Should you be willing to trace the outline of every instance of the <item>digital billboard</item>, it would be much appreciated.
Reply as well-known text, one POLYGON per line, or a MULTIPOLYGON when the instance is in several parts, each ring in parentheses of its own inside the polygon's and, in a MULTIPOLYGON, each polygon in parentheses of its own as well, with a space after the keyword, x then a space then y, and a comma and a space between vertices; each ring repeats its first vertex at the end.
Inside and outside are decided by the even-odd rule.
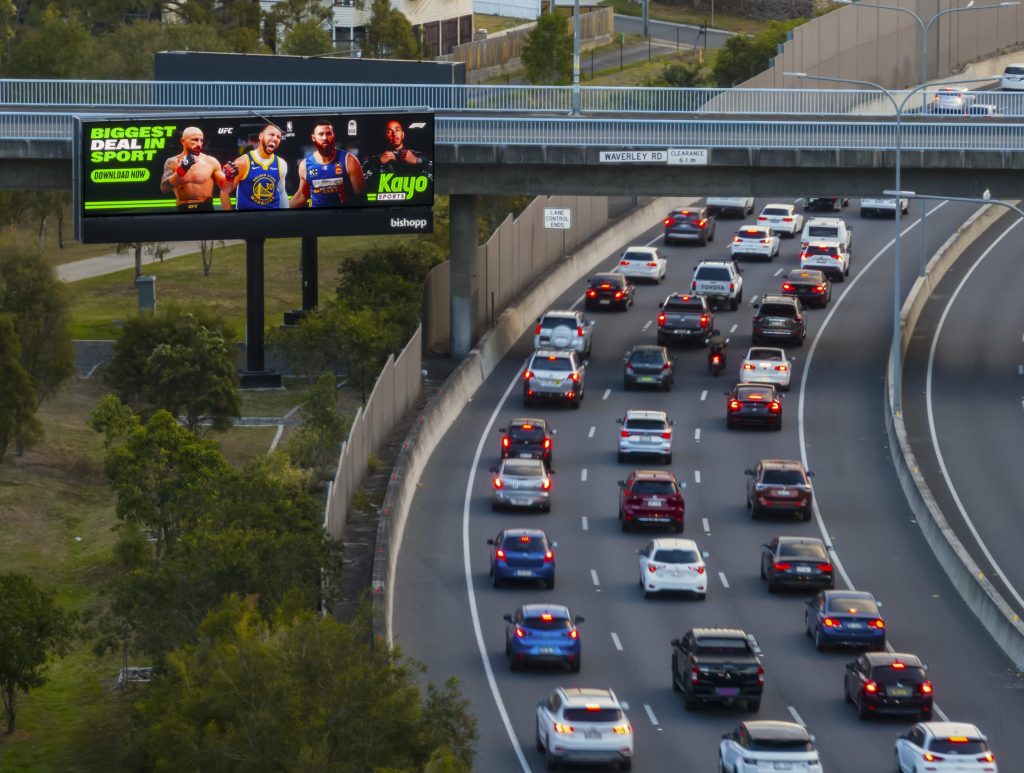
POLYGON ((434 115, 428 111, 398 110, 271 114, 237 113, 218 114, 76 117, 75 152, 76 236, 82 241, 143 241, 426 232, 432 229, 434 134, 434 115))

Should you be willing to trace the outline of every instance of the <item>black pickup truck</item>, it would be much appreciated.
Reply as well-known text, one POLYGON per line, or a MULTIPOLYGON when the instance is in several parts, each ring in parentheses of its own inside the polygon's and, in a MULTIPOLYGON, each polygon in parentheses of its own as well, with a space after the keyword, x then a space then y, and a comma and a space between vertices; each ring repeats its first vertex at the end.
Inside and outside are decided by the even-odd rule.
POLYGON ((717 703, 732 705, 738 701, 743 701, 748 711, 755 712, 759 710, 764 683, 764 673, 761 651, 753 637, 738 629, 714 628, 693 628, 680 639, 672 639, 672 682, 674 691, 683 693, 685 709, 692 712, 700 703, 717 703))
POLYGON ((660 306, 661 310, 657 319, 657 344, 668 345, 674 342, 691 342, 705 345, 713 329, 713 315, 705 297, 698 295, 690 295, 675 293, 668 296, 660 306))

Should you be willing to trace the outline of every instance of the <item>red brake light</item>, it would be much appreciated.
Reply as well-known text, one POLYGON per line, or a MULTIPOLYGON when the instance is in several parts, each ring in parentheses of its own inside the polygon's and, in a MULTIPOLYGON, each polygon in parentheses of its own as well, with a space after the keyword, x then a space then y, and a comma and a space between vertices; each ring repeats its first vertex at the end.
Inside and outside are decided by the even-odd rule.
POLYGON ((702 314, 700 318, 700 327, 705 328, 710 324, 710 317, 706 314, 702 314))
POLYGON ((649 267, 656 267, 658 263, 654 262, 648 262, 646 265, 649 267))
POLYGON ((661 438, 664 439, 671 439, 672 435, 671 431, 666 431, 661 433, 661 438))
POLYGON ((728 406, 730 410, 735 411, 740 410, 742 404, 737 400, 731 400, 728 406))
POLYGON ((789 370, 788 365, 777 365, 779 366, 775 366, 775 370, 781 372, 785 372, 789 370))
POLYGON ((666 315, 663 313, 659 313, 657 320, 659 326, 663 326, 665 323, 666 319, 666 315))
POLYGON ((671 369, 671 363, 669 362, 665 362, 662 367, 661 370, 663 371, 671 369))
MULTIPOLYGON (((569 638, 573 639, 577 639, 579 635, 577 629, 573 628, 573 629, 569 631, 569 638)), ((594 709, 592 710, 596 710, 598 709, 594 709)))
POLYGON ((621 299, 623 296, 623 292, 621 291, 616 291, 614 297, 617 299, 621 299))
POLYGON ((551 448, 552 442, 549 438, 545 438, 543 442, 543 447, 546 451, 547 450, 551 448))
POLYGON ((829 617, 825 617, 822 623, 825 627, 834 628, 841 628, 841 623, 837 620, 829 617))
POLYGON ((649 573, 656 573, 657 571, 657 567, 652 564, 648 564, 648 569, 649 573))
POLYGON ((763 395, 759 394, 751 394, 747 396, 747 399, 754 401, 760 401, 763 399, 763 395))
POLYGON ((546 551, 544 559, 545 563, 549 563, 554 560, 554 556, 551 550, 546 551))
POLYGON ((697 226, 701 228, 705 227, 707 220, 705 219, 697 222, 697 226))
POLYGON ((529 380, 533 378, 534 374, 530 370, 526 370, 523 376, 525 380, 529 380))
POLYGON ((601 289, 611 289, 611 285, 607 283, 602 283, 600 286, 601 289))
POLYGON ((702 565, 697 567, 695 571, 699 574, 704 574, 705 572, 705 566, 702 565))
POLYGON ((930 752, 924 752, 923 757, 924 760, 930 762, 938 761, 942 761, 945 759, 942 757, 934 754, 930 752))
POLYGON ((694 292, 696 292, 696 284, 697 286, 696 280, 693 280, 691 283, 691 290, 694 292))
POLYGON ((498 548, 495 553, 495 557, 499 559, 503 560, 507 557, 506 556, 504 549, 498 548))
POLYGON ((519 626, 517 625, 514 631, 515 636, 518 638, 524 638, 526 634, 524 630, 519 626))
POLYGON ((787 571, 792 568, 792 564, 785 562, 777 562, 773 564, 774 570, 779 571, 787 571))
POLYGON ((742 366, 744 370, 752 370, 756 367, 753 363, 745 362, 742 366))
POLYGON ((523 430, 531 430, 533 429, 533 425, 528 423, 525 423, 521 425, 521 426, 523 430))
POLYGON ((550 479, 546 479, 542 481, 542 490, 547 491, 551 488, 551 481, 550 479))
POLYGON ((510 446, 510 439, 508 436, 504 436, 506 437, 503 437, 501 443, 503 448, 509 448, 510 446))
POLYGON ((712 356, 712 360, 713 364, 718 364, 721 360, 721 355, 715 352, 712 356))
POLYGON ((663 224, 666 228, 667 227, 673 224, 674 220, 671 218, 666 218, 663 220, 663 224))
POLYGON ((868 622, 869 627, 881 630, 885 628, 884 620, 880 619, 875 619, 868 622))
POLYGON ((584 333, 582 326, 577 326, 577 328, 576 333, 577 337, 581 337, 585 334, 584 333))
POLYGON ((620 265, 629 265, 629 261, 624 259, 622 260, 620 260, 620 265))
POLYGON ((542 327, 540 323, 539 322, 536 326, 535 330, 535 334, 539 335, 541 333, 542 327))
POLYGON ((793 218, 789 217, 783 217, 783 222, 793 222, 793 218))
POLYGON ((503 481, 498 477, 493 478, 493 485, 495 489, 499 489, 503 488, 503 481))
POLYGON ((930 681, 924 681, 921 686, 921 690, 922 694, 929 695, 933 694, 933 687, 930 681))
POLYGON ((781 411, 781 404, 776 401, 772 401, 768 406, 770 412, 777 413, 781 411))
POLYGON ((821 572, 833 572, 833 566, 829 563, 820 563, 816 565, 818 570, 821 572))
POLYGON ((620 433, 620 437, 625 438, 631 437, 630 436, 630 434, 628 430, 623 429, 620 433))
POLYGON ((563 734, 570 734, 574 732, 572 726, 560 723, 553 723, 553 729, 556 733, 563 734))
POLYGON ((767 217, 763 216, 759 216, 758 219, 758 221, 766 221, 767 219, 767 217))
POLYGON ((878 691, 878 685, 874 681, 870 681, 866 683, 864 688, 866 693, 871 694, 876 694, 878 691))
POLYGON ((549 613, 542 613, 541 616, 541 620, 545 622, 550 622, 553 620, 553 616, 549 613))
POLYGON ((587 293, 587 297, 593 298, 597 297, 597 291, 593 289, 589 289, 587 293))
POLYGON ((573 372, 570 376, 570 380, 574 382, 579 382, 579 373, 577 372, 573 372))
POLYGON ((764 686, 764 669, 762 666, 758 666, 758 679, 759 685, 764 686))
POLYGON ((978 758, 978 762, 986 762, 990 763, 995 761, 994 753, 990 752, 986 752, 985 754, 978 758))
POLYGON ((895 670, 902 670, 906 668, 905 664, 899 661, 895 661, 889 666, 895 670))

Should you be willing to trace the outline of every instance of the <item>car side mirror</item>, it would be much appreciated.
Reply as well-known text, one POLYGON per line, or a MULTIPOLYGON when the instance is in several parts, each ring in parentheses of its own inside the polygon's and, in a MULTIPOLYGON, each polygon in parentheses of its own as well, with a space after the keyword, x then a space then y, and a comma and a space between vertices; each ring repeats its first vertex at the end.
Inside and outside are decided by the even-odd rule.
POLYGON ((765 550, 769 550, 771 549, 769 545, 770 544, 765 543, 760 546, 765 550))
POLYGON ((498 429, 497 427, 497 432, 501 433, 505 433, 506 432, 506 428, 504 427, 499 427, 498 429))
POLYGON ((624 487, 625 485, 625 481, 621 480, 620 480, 616 482, 619 487, 624 487))
POLYGON ((549 543, 551 548, 557 548, 558 546, 558 542, 556 541, 551 541, 553 542, 549 543))
POLYGON ((551 435, 557 435, 557 429, 551 429, 550 431, 551 435))
POLYGON ((657 305, 658 308, 664 308, 664 302, 659 302, 657 305))
POLYGON ((504 614, 502 619, 508 622, 512 622, 512 615, 510 614, 504 614))
POLYGON ((681 647, 681 643, 679 639, 673 639, 670 641, 670 645, 674 647, 681 647))
POLYGON ((585 618, 581 615, 577 615, 573 617, 573 621, 575 624, 579 624, 585 622, 585 618))
POLYGON ((744 470, 744 474, 748 476, 752 476, 754 475, 754 471, 753 470, 748 468, 744 470))
POLYGON ((594 325, 595 324, 595 320, 591 319, 587 319, 589 320, 586 320, 586 325, 589 327, 594 325))
POLYGON ((814 477, 814 475, 815 475, 813 471, 807 471, 806 473, 807 477, 814 477))
POLYGON ((628 363, 629 362, 629 358, 630 357, 626 356, 622 358, 624 363, 628 363))
POLYGON ((493 466, 489 468, 489 471, 493 473, 497 473, 498 472, 498 468, 493 466))
POLYGON ((789 355, 788 357, 788 361, 791 362, 795 362, 797 359, 798 358, 794 355, 789 355))
POLYGON ((729 740, 730 739, 732 734, 730 733, 725 733, 721 735, 721 738, 725 740, 729 740))
POLYGON ((846 664, 846 669, 847 671, 851 671, 854 669, 855 665, 855 661, 851 661, 846 664))
POLYGON ((702 551, 702 557, 706 559, 711 557, 710 556, 710 552, 706 550, 702 551))
POLYGON ((750 304, 752 308, 759 308, 760 304, 758 301, 752 301, 751 304, 750 304))
POLYGON ((495 544, 495 540, 493 539, 487 539, 486 544, 490 545, 494 545, 495 544))
POLYGON ((747 638, 749 643, 753 651, 757 656, 761 657, 765 656, 759 645, 756 639, 753 635, 749 634, 748 633, 747 638))
POLYGON ((582 365, 582 367, 587 367, 589 364, 589 360, 583 360, 582 365))
POLYGON ((616 423, 621 425, 623 423, 623 419, 621 418, 617 418, 616 421, 616 423))
POLYGON ((674 426, 674 420, 671 420, 668 422, 670 426, 674 426))

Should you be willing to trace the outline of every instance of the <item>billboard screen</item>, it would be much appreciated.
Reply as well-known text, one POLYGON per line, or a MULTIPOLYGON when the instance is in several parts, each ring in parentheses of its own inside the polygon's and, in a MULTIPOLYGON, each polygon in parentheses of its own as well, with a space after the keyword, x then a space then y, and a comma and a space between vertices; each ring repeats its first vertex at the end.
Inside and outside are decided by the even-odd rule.
POLYGON ((78 117, 75 141, 76 234, 83 241, 135 241, 421 232, 432 227, 434 135, 433 113, 422 111, 389 110, 368 112, 260 114, 246 113, 184 116, 78 117))

